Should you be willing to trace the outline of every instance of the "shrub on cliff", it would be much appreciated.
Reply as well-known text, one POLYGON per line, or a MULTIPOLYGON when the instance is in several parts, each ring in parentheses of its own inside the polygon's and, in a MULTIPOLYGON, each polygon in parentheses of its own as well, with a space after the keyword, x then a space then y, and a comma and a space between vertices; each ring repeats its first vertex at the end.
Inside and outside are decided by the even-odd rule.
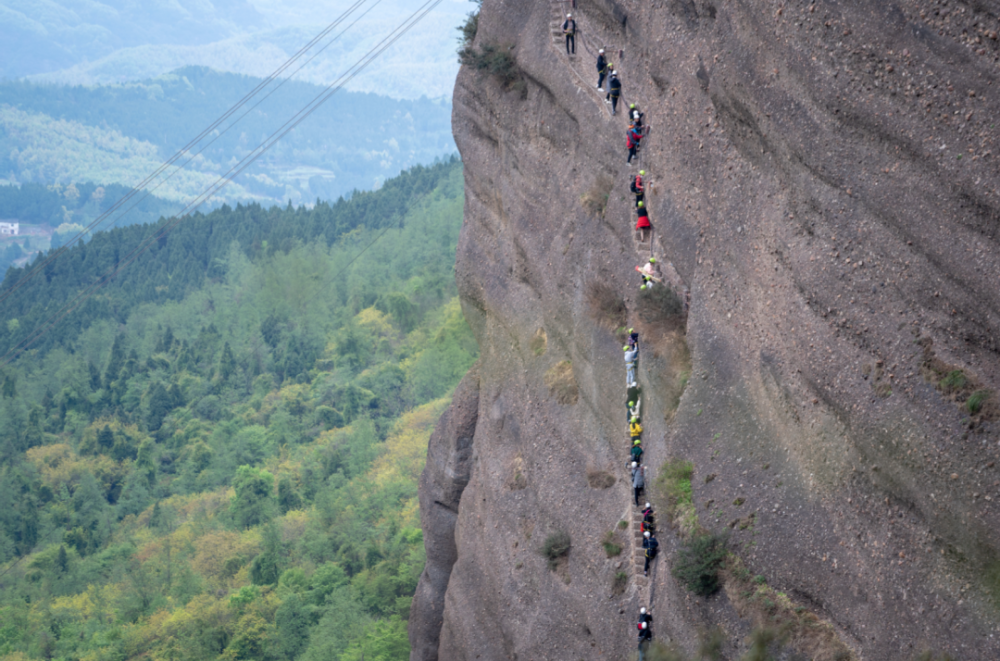
POLYGON ((716 592, 720 586, 719 573, 726 556, 726 536, 706 533, 694 537, 678 551, 678 557, 672 572, 689 590, 700 596, 707 596, 716 592))
POLYGON ((568 533, 560 530, 553 533, 548 536, 540 548, 540 553, 547 559, 549 568, 554 570, 557 566, 560 559, 568 555, 571 547, 571 539, 568 533))
POLYGON ((470 43, 459 49, 459 60, 461 64, 496 77, 505 88, 523 85, 516 61, 510 52, 510 47, 503 47, 493 44, 486 44, 477 50, 470 43))

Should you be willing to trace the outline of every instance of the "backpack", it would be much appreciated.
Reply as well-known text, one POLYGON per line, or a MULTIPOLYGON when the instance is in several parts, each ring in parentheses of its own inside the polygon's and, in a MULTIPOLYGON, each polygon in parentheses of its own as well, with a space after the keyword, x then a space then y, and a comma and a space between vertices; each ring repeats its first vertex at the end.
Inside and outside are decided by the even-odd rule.
POLYGON ((630 189, 632 193, 638 193, 638 191, 636 183, 636 177, 634 174, 631 178, 630 189))
POLYGON ((655 532, 655 525, 651 518, 650 520, 641 522, 640 528, 640 532, 644 532, 648 531, 651 532, 655 532))

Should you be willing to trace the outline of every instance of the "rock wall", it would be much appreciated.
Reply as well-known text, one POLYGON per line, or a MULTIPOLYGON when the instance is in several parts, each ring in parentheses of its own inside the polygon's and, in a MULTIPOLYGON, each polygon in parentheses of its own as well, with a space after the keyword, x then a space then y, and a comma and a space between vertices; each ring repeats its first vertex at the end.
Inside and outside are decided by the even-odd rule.
POLYGON ((1000 567, 998 406, 1000 315, 1000 175, 997 165, 998 6, 983 2, 578 0, 577 54, 569 58, 553 28, 567 4, 519 0, 484 0, 474 48, 493 46, 514 58, 517 74, 511 81, 463 66, 455 90, 453 126, 466 169, 466 213, 456 266, 464 310, 482 348, 474 387, 466 382, 433 438, 421 495, 429 561, 410 618, 413 659, 504 659, 625 658, 634 647, 635 609, 652 605, 656 636, 693 651, 700 628, 719 624, 727 634, 724 658, 739 658, 754 622, 723 593, 704 600, 690 595, 668 572, 680 539, 672 532, 662 535, 663 554, 648 586, 632 575, 629 534, 624 556, 607 558, 600 541, 633 515, 626 471, 624 370, 620 339, 593 301, 600 285, 617 293, 628 307, 629 323, 649 331, 640 362, 647 459, 653 474, 668 457, 694 462, 694 499, 702 527, 731 531, 730 545, 753 573, 828 624, 857 659, 910 659, 927 647, 965 659, 1000 659, 1000 567), (623 115, 613 117, 595 88, 594 50, 605 45, 622 78, 626 102, 637 102, 652 127, 641 152, 654 231, 652 254, 671 265, 690 297, 684 340, 641 319, 636 267, 651 251, 634 238, 623 115), (537 549, 558 529, 573 539, 569 555, 551 569, 537 549), (631 575, 622 594, 612 584, 623 569, 631 575), (568 360, 572 378, 568 385, 555 377, 568 360))

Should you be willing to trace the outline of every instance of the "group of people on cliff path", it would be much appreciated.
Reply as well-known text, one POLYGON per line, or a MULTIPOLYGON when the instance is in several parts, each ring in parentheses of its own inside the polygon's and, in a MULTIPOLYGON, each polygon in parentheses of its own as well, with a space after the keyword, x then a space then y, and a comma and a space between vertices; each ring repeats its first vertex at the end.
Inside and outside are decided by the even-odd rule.
MULTIPOLYGON (((634 329, 629 329, 628 343, 623 347, 626 366, 627 410, 631 479, 635 506, 640 508, 640 497, 645 490, 646 472, 643 463, 641 404, 635 372, 639 354, 639 336, 634 329)), ((611 105, 611 116, 616 115, 618 104, 622 97, 622 84, 614 65, 606 58, 605 49, 600 48, 597 57, 597 91, 604 93, 607 80, 605 102, 611 105)), ((637 216, 636 227, 640 242, 645 242, 652 232, 645 197, 645 169, 640 169, 638 175, 631 176, 630 191, 634 196, 637 216)), ((634 103, 630 103, 628 111, 628 126, 626 134, 626 145, 628 149, 627 163, 630 167, 639 154, 642 141, 647 132, 644 122, 644 115, 634 103)), ((644 575, 648 576, 651 563, 656 557, 659 545, 655 535, 654 513, 650 503, 645 501, 640 527, 644 552, 644 575)), ((652 638, 652 616, 643 606, 637 623, 640 661, 644 657, 652 638)), ((640 289, 645 290, 663 281, 656 259, 651 256, 645 265, 635 267, 641 278, 640 289)), ((575 56, 575 40, 577 26, 572 14, 568 13, 562 27, 565 38, 567 56, 575 56)))
MULTIPOLYGON (((636 507, 640 507, 640 497, 645 490, 646 472, 642 460, 644 452, 642 446, 641 401, 636 380, 635 371, 639 353, 639 337, 635 330, 630 328, 628 342, 623 348, 625 356, 627 397, 628 433, 630 448, 630 464, 634 502, 636 507)), ((642 547, 644 551, 644 575, 648 577, 651 563, 656 557, 659 545, 655 533, 655 520, 653 508, 649 502, 645 502, 641 514, 640 530, 642 534, 642 547)), ((644 606, 640 612, 640 619, 638 624, 640 660, 643 658, 652 638, 650 626, 652 619, 644 606)))

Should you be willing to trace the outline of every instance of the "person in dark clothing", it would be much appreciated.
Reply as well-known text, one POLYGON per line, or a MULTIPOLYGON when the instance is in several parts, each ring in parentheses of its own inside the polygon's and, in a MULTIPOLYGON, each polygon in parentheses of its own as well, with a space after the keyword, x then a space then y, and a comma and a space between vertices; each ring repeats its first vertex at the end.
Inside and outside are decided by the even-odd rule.
POLYGON ((616 109, 618 101, 621 95, 621 84, 617 76, 617 71, 612 70, 610 74, 609 86, 609 90, 606 96, 606 102, 611 103, 612 107, 612 115, 616 115, 616 109))
POLYGON ((644 113, 640 112, 636 104, 632 102, 629 109, 629 119, 634 122, 637 127, 643 127, 643 121, 644 113))
POLYGON ((644 606, 640 610, 639 623, 646 623, 650 627, 653 619, 651 615, 644 606))
POLYGON ((627 131, 627 146, 629 150, 628 163, 630 166, 632 158, 636 155, 642 136, 642 129, 632 124, 627 131))
POLYGON ((604 55, 605 52, 603 48, 598 50, 597 69, 599 76, 597 87, 598 91, 603 91, 603 83, 607 74, 608 64, 604 55))
POLYGON ((640 661, 644 661, 645 655, 648 651, 652 638, 651 626, 648 622, 640 621, 637 626, 638 630, 638 648, 640 661))
POLYGON ((645 554, 644 575, 648 576, 649 567, 652 560, 655 559, 658 549, 658 543, 653 532, 648 531, 644 533, 643 547, 645 550, 645 554))
POLYGON ((635 196, 635 205, 637 209, 640 202, 644 202, 644 186, 643 179, 645 175, 645 170, 640 170, 639 174, 634 178, 630 186, 630 190, 635 196))
POLYGON ((566 48, 567 54, 575 54, 575 37, 576 25, 575 21, 572 17, 572 14, 567 14, 566 20, 561 27, 566 37, 566 48))
POLYGON ((632 460, 637 463, 641 463, 641 459, 643 452, 640 439, 634 439, 632 442, 631 454, 632 460))

